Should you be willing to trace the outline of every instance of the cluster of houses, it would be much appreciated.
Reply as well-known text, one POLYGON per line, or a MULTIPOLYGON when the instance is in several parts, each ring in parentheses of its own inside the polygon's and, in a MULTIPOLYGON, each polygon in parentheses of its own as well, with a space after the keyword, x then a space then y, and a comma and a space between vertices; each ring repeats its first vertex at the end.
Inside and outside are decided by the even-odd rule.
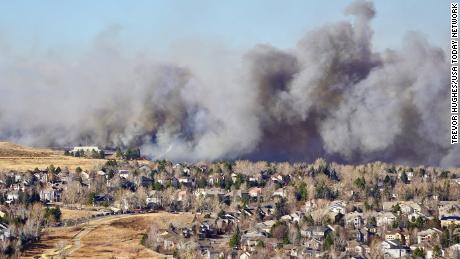
MULTIPOLYGON (((347 177, 339 172, 325 173, 327 180, 333 182, 330 192, 326 192, 318 185, 311 188, 307 197, 302 196, 299 186, 306 178, 313 179, 319 174, 312 169, 287 173, 274 170, 262 170, 257 174, 245 174, 228 167, 224 170, 215 170, 215 165, 202 165, 173 164, 163 161, 146 164, 117 162, 92 171, 47 170, 27 172, 6 172, 0 181, 1 206, 6 207, 32 199, 46 203, 62 203, 71 182, 77 182, 80 190, 104 190, 93 194, 91 202, 117 211, 163 209, 174 213, 182 211, 196 214, 193 223, 187 226, 170 225, 168 229, 161 229, 155 239, 155 249, 167 254, 188 246, 194 241, 201 256, 208 258, 236 257, 249 258, 262 254, 293 258, 302 258, 330 256, 344 258, 373 258, 377 257, 396 258, 420 255, 427 258, 460 256, 460 200, 443 200, 433 195, 423 200, 402 200, 395 192, 385 199, 380 199, 377 206, 369 206, 366 198, 356 198, 357 188, 340 189, 342 178, 347 177), (146 193, 138 199, 118 199, 112 194, 119 189, 123 189, 135 194, 142 189, 146 193)), ((9 237, 8 226, 0 221, 0 241, 9 237)), ((408 186, 416 176, 413 171, 405 172, 404 180, 408 186)), ((392 177, 393 181, 400 181, 400 173, 392 177)), ((374 186, 383 190, 383 185, 378 182, 374 186)), ((460 185, 453 177, 451 185, 460 185)), ((0 219, 6 215, 0 211, 0 219)), ((389 173, 383 172, 382 179, 389 173)), ((425 172, 423 179, 431 172, 425 172)))

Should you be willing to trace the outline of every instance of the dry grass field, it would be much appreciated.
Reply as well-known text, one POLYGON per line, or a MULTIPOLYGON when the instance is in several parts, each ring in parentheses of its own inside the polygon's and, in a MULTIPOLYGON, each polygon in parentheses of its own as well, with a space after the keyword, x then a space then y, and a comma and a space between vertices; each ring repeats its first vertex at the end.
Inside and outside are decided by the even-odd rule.
POLYGON ((164 258, 164 256, 144 247, 140 244, 141 237, 149 228, 152 224, 156 224, 161 228, 165 228, 172 222, 175 224, 187 224, 192 222, 193 218, 193 214, 189 213, 179 214, 172 214, 164 212, 150 214, 122 215, 109 217, 95 220, 77 227, 53 228, 46 230, 40 242, 26 251, 23 258, 30 258, 36 256, 43 258, 59 257, 64 256, 67 258, 108 258, 112 256, 119 258, 164 258))
POLYGON ((64 220, 72 219, 73 220, 77 219, 90 217, 90 216, 98 214, 100 212, 88 210, 76 210, 72 209, 60 208, 62 214, 61 219, 64 220))
POLYGON ((64 156, 62 151, 57 151, 48 149, 32 148, 6 142, 0 142, 0 171, 17 170, 32 170, 36 168, 43 169, 47 168, 48 166, 52 164, 57 167, 58 166, 62 168, 67 167, 72 170, 79 166, 83 169, 89 170, 98 165, 102 164, 106 161, 102 159, 91 159, 79 158, 68 156, 64 156))

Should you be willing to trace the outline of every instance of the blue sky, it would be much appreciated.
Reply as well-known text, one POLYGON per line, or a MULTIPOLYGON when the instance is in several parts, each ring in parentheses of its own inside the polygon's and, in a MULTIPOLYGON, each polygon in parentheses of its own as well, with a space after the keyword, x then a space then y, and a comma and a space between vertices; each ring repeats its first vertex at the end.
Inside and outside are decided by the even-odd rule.
MULTIPOLYGON (((46 49, 64 48, 76 51, 90 44, 99 33, 112 26, 121 27, 120 38, 124 46, 135 49, 151 49, 159 52, 171 45, 192 40, 196 41, 224 43, 227 47, 248 48, 258 43, 268 43, 281 48, 291 48, 307 31, 326 23, 347 19, 342 10, 351 1, 261 0, 233 0, 223 1, 201 0, 192 1, 166 0, 147 1, 71 0, 12 1, 2 0, 0 11, 0 41, 5 40, 16 49, 30 50, 38 47, 46 49)), ((373 22, 375 33, 374 43, 377 48, 399 47, 405 32, 412 30, 419 31, 426 35, 429 41, 444 48, 448 47, 449 11, 449 0, 428 0, 424 1, 408 0, 375 0, 377 15, 373 22)))

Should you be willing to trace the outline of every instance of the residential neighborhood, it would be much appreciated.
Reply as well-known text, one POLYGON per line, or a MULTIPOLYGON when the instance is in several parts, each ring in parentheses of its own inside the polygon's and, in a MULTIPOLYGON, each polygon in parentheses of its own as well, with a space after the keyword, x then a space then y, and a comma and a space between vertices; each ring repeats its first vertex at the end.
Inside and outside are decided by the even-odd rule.
POLYGON ((136 213, 192 213, 193 221, 189 224, 171 224, 163 229, 153 226, 145 231, 142 245, 158 253, 181 258, 191 254, 196 258, 260 258, 268 256, 283 258, 460 258, 460 187, 456 173, 438 168, 413 168, 377 162, 358 166, 341 165, 318 159, 314 164, 237 161, 186 163, 174 163, 164 160, 151 162, 121 159, 109 159, 105 164, 92 170, 70 170, 51 165, 46 169, 21 172, 9 171, 0 175, 0 241, 3 254, 18 255, 39 240, 42 230, 48 227, 68 226, 81 224, 81 220, 69 220, 60 218, 60 210, 72 208, 96 210, 95 218, 136 213), (40 209, 45 211, 43 218, 36 220, 40 209))

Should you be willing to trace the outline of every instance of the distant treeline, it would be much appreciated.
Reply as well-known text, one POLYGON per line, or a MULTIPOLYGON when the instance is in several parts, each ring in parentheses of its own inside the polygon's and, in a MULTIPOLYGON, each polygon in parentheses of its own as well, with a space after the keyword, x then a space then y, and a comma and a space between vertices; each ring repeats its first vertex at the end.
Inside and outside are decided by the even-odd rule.
MULTIPOLYGON (((70 150, 65 150, 64 155, 69 156, 79 157, 83 157, 97 159, 104 159, 106 154, 105 154, 104 150, 97 151, 93 149, 93 150, 84 152, 86 151, 81 150, 74 152, 68 151, 70 150)), ((125 151, 123 152, 121 148, 117 146, 115 154, 115 158, 127 160, 132 160, 141 158, 140 149, 138 148, 129 148, 125 151)))

